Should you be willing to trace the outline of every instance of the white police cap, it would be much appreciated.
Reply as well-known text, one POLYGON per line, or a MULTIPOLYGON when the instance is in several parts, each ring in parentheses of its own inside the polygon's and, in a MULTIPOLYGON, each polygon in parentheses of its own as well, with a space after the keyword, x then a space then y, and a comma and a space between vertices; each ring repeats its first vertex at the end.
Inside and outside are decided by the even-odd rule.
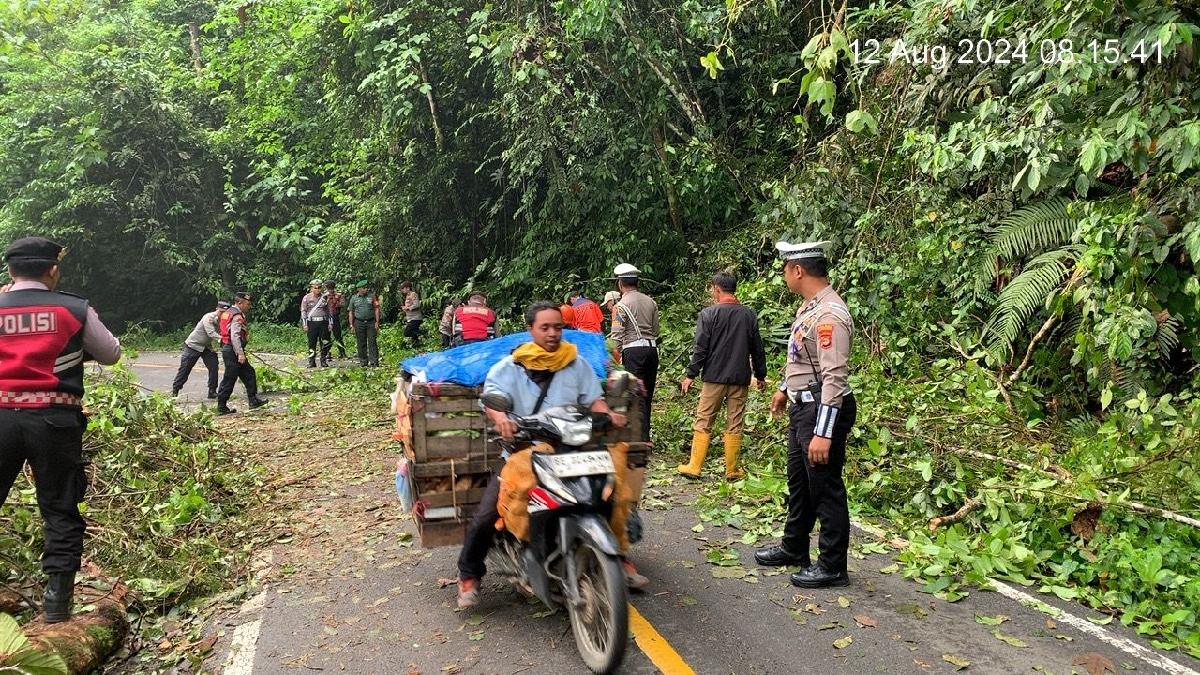
POLYGON ((830 241, 805 242, 799 243, 791 243, 781 240, 776 243, 776 248, 782 260, 793 260, 815 258, 825 258, 831 245, 830 241))
POLYGON ((640 270, 636 267, 627 263, 621 263, 615 267, 613 272, 615 276, 619 278, 626 277, 638 277, 640 274, 640 270))

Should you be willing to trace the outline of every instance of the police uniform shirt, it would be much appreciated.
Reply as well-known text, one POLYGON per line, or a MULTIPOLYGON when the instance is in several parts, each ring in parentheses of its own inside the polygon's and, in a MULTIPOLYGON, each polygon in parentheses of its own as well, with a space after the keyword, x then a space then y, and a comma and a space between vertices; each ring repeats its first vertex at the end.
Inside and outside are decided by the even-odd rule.
POLYGON ((819 405, 814 435, 827 438, 831 437, 843 399, 849 393, 848 376, 848 363, 851 351, 854 323, 844 302, 831 286, 826 286, 798 310, 790 334, 783 386, 792 398, 798 396, 805 401, 809 396, 815 397, 810 388, 815 381, 820 383, 819 405))
POLYGON ((652 346, 657 340, 659 333, 659 315, 656 302, 648 296, 635 289, 624 293, 621 299, 616 306, 612 327, 611 336, 619 348, 635 346, 652 346))

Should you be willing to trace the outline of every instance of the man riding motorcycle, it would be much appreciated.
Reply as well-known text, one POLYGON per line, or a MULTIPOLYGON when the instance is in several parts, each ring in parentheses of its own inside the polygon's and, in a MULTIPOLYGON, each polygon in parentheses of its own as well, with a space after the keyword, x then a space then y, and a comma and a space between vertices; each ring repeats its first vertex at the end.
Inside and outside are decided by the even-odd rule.
MULTIPOLYGON (((503 392, 513 400, 511 414, 526 416, 557 406, 580 405, 595 413, 608 414, 615 427, 625 427, 626 416, 611 411, 604 400, 602 388, 592 369, 573 344, 562 342, 563 319, 559 308, 552 302, 536 302, 526 310, 525 321, 534 341, 522 345, 490 369, 482 393, 503 392)), ((458 608, 474 607, 479 601, 479 581, 486 572, 485 560, 496 534, 495 524, 499 516, 497 505, 501 479, 498 472, 493 474, 468 529, 458 561, 458 608)), ((485 413, 503 439, 511 441, 518 428, 506 413, 486 408, 485 413)), ((624 566, 630 585, 640 587, 649 582, 625 559, 624 566)))

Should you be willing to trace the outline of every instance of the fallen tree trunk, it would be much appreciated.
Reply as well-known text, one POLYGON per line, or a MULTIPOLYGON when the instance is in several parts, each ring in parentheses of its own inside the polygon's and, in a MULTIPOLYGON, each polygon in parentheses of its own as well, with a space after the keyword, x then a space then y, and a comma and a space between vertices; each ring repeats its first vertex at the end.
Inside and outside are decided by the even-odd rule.
POLYGON ((76 588, 76 604, 95 604, 95 610, 73 616, 69 621, 52 624, 44 624, 40 618, 24 626, 26 635, 36 650, 56 653, 65 661, 71 674, 86 674, 102 666, 121 645, 128 631, 126 597, 129 588, 119 582, 115 582, 113 588, 106 593, 81 586, 76 588))

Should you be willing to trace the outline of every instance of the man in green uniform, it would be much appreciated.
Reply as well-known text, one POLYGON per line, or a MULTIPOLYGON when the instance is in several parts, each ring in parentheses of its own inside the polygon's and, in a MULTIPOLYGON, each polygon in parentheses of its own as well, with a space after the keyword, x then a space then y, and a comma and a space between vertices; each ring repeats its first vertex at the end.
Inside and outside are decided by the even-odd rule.
POLYGON ((379 365, 377 338, 380 322, 380 305, 377 296, 370 291, 368 280, 361 280, 356 285, 356 291, 347 302, 348 320, 355 334, 358 359, 361 365, 374 367, 379 365))

